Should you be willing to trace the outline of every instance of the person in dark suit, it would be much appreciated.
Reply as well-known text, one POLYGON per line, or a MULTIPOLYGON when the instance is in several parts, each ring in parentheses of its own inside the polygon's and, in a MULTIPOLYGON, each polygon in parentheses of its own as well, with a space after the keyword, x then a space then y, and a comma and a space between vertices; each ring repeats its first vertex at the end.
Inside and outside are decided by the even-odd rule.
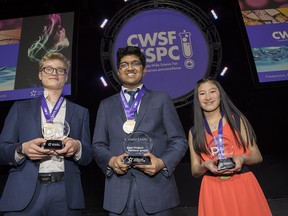
POLYGON ((39 97, 33 99, 18 101, 14 102, 6 118, 0 138, 0 164, 10 165, 9 175, 0 201, 0 210, 6 216, 81 216, 81 211, 84 207, 84 199, 81 181, 80 166, 89 164, 92 160, 91 142, 88 110, 70 101, 63 96, 62 91, 67 80, 70 68, 70 62, 65 56, 60 53, 47 53, 39 63, 39 78, 42 82, 44 89, 43 94, 39 97), (65 134, 54 128, 57 122, 63 125, 66 121, 70 127, 70 134, 65 134), (64 143, 51 143, 50 147, 42 135, 42 128, 47 128, 46 138, 53 139, 57 138, 61 139, 64 143), (53 132, 58 135, 53 137, 53 132))
POLYGON ((146 72, 146 59, 139 47, 131 46, 117 49, 117 57, 118 75, 123 84, 120 92, 101 101, 98 109, 92 144, 93 157, 98 165, 106 176, 105 181, 105 191, 103 208, 109 211, 109 215, 131 215, 135 216, 140 215, 150 215, 165 216, 172 215, 172 209, 176 207, 180 204, 180 200, 174 175, 174 170, 185 154, 188 148, 187 139, 174 105, 168 94, 146 89, 142 82, 142 79, 146 72), (153 146, 144 155, 150 159, 151 164, 147 164, 143 161, 146 164, 128 163, 124 162, 125 158, 129 155, 125 146, 125 139, 136 132, 146 134, 152 140, 153 146), (129 91, 136 91, 135 100, 129 107, 130 96, 129 91))

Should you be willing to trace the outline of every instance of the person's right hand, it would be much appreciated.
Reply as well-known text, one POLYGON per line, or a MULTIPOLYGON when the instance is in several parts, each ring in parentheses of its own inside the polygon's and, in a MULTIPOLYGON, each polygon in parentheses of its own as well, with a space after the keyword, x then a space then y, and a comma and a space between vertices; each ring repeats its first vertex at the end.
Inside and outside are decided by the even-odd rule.
POLYGON ((128 155, 126 153, 118 156, 114 156, 110 159, 109 164, 109 165, 114 171, 116 173, 119 175, 121 175, 126 174, 126 173, 131 167, 130 165, 126 164, 123 163, 124 157, 128 155))
POLYGON ((47 141, 43 138, 37 138, 32 140, 31 140, 22 144, 22 151, 25 155, 27 157, 31 159, 32 160, 40 160, 46 157, 52 153, 51 150, 47 149, 43 149, 41 146, 42 144, 46 142, 47 141))
POLYGON ((218 170, 217 169, 217 164, 216 166, 217 159, 215 158, 211 160, 209 160, 203 161, 201 164, 201 168, 205 170, 205 172, 208 170, 213 173, 216 174, 217 174, 218 170))

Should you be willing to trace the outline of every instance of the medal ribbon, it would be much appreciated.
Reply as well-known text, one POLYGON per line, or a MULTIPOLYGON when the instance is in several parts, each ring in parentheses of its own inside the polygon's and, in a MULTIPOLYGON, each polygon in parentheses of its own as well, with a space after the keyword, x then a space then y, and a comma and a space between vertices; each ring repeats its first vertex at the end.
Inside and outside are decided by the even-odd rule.
POLYGON ((120 96, 123 108, 124 108, 125 113, 128 120, 135 120, 135 119, 134 115, 137 110, 139 104, 141 99, 144 94, 146 90, 147 89, 143 86, 139 92, 133 103, 132 102, 131 108, 129 105, 124 95, 124 92, 122 91, 120 92, 120 96))
POLYGON ((48 107, 48 106, 46 102, 46 100, 44 96, 44 94, 43 93, 41 104, 42 109, 47 123, 52 123, 53 121, 53 120, 59 111, 64 100, 64 98, 62 94, 61 95, 58 99, 56 103, 51 112, 50 114, 48 107))
POLYGON ((208 123, 206 119, 206 117, 204 120, 205 126, 207 133, 213 137, 214 142, 216 145, 218 149, 218 159, 225 159, 224 150, 223 138, 222 134, 223 136, 223 132, 222 117, 219 121, 218 126, 218 136, 213 136, 212 132, 211 131, 208 123))

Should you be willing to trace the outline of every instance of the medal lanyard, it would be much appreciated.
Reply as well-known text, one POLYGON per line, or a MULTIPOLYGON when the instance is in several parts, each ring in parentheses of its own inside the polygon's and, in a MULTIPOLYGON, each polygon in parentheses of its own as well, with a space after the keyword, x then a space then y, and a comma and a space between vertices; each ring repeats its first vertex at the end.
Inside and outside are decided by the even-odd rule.
POLYGON ((50 114, 46 100, 44 96, 44 93, 42 96, 41 106, 47 123, 52 123, 54 118, 55 118, 60 109, 62 104, 64 100, 64 98, 62 94, 61 95, 58 99, 56 103, 51 112, 50 114))
POLYGON ((221 151, 218 151, 218 157, 219 159, 223 159, 223 153, 222 149, 224 149, 223 140, 223 131, 222 116, 220 120, 219 119, 218 128, 218 134, 217 136, 213 136, 206 118, 204 119, 205 127, 206 130, 208 134, 212 136, 215 144, 216 144, 217 148, 221 151))
POLYGON ((127 101, 124 95, 124 92, 122 91, 120 92, 120 96, 123 108, 124 108, 125 113, 128 120, 134 120, 134 114, 136 111, 140 102, 140 101, 146 90, 144 86, 143 86, 139 92, 132 105, 131 106, 131 107, 129 106, 127 101))

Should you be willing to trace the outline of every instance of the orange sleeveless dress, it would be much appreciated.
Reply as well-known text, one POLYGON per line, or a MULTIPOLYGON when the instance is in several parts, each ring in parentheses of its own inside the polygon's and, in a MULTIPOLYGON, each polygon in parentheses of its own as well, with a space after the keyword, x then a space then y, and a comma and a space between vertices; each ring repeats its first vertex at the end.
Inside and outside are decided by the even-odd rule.
MULTIPOLYGON (((212 176, 204 175, 202 179, 199 197, 198 210, 198 216, 272 216, 272 214, 265 196, 256 178, 253 173, 251 171, 241 174, 236 174, 227 179, 222 179, 216 176, 212 176)), ((234 150, 234 155, 243 154, 243 149, 238 147, 232 133, 231 129, 228 124, 224 124, 223 129, 223 135, 231 140, 235 141, 234 150)), ((211 160, 211 156, 206 154, 201 154, 202 160, 211 160)), ((208 141, 213 139, 207 132, 206 134, 208 141)), ((213 131, 212 135, 216 136, 219 131, 213 131)), ((249 154, 249 150, 247 149, 245 154, 249 154)))

